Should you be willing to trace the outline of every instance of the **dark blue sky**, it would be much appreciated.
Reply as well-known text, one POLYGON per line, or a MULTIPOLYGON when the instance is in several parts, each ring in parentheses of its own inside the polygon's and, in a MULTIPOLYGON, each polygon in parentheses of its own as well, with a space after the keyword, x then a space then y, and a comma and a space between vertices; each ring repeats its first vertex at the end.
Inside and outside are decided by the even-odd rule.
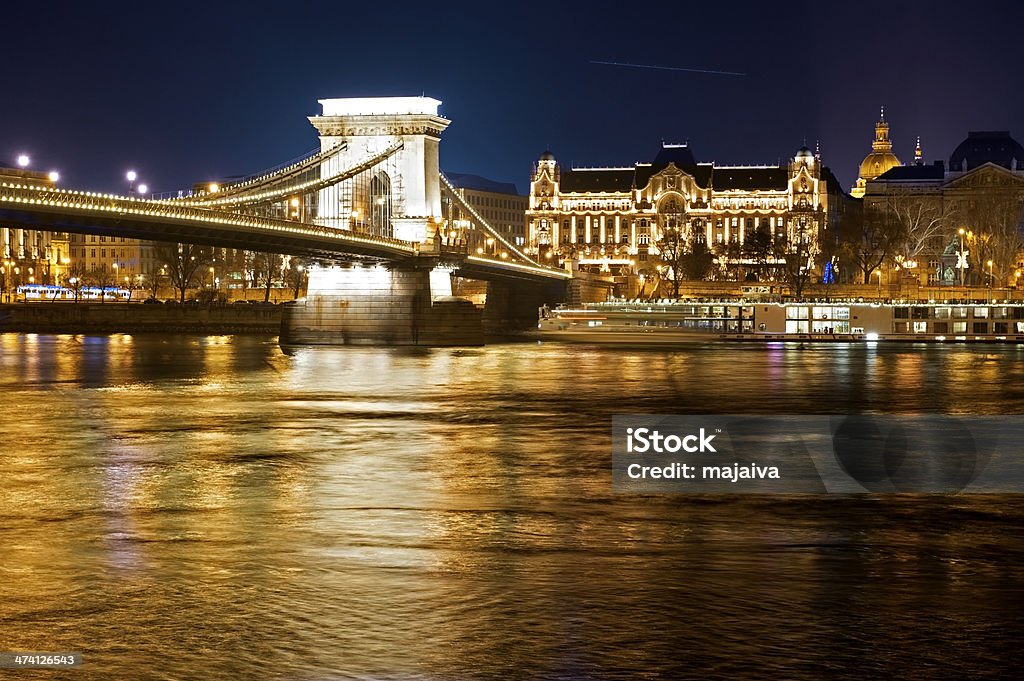
POLYGON ((1024 140, 1024 90, 1021 86, 1023 2, 978 0, 971 2, 718 2, 458 3, 102 3, 102 8, 29 2, 5 8, 4 79, 0 110, 0 164, 11 165, 17 152, 28 151, 39 170, 60 169, 66 185, 120 190, 125 169, 136 168, 153 191, 166 191, 210 178, 258 171, 316 147, 315 133, 304 117, 318 112, 317 98, 425 94, 443 100, 442 112, 453 121, 441 145, 442 168, 514 182, 524 191, 531 163, 548 145, 560 161, 580 165, 621 165, 652 158, 660 141, 690 141, 698 159, 727 163, 773 163, 820 138, 824 160, 848 186, 870 144, 879 104, 885 104, 897 155, 909 161, 916 135, 921 135, 926 157, 946 159, 969 129, 1008 129, 1024 140), (591 59, 742 72, 744 77, 633 69, 590 64, 591 59))

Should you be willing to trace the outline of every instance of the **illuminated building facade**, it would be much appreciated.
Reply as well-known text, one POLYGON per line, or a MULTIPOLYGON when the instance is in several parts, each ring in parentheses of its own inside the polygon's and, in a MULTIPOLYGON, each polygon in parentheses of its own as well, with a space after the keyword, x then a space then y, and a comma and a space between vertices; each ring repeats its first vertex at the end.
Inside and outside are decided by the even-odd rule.
POLYGON ((895 167, 865 183, 864 208, 890 212, 902 220, 911 237, 908 241, 908 252, 895 255, 904 270, 924 285, 1016 286, 1020 283, 1024 237, 1024 147, 1006 131, 970 132, 951 154, 947 166, 941 160, 925 165, 918 142, 915 164, 895 167))
POLYGON ((542 261, 571 261, 583 270, 627 276, 639 273, 659 259, 658 243, 667 230, 678 230, 689 244, 700 243, 715 255, 720 271, 728 276, 728 266, 742 264, 742 256, 735 255, 755 232, 768 233, 772 243, 803 244, 806 252, 812 256, 836 224, 846 196, 832 172, 805 146, 786 165, 726 166, 698 162, 687 144, 663 144, 652 162, 614 168, 562 168, 549 150, 542 155, 533 168, 526 214, 528 249, 542 261))
MULTIPOLYGON (((10 294, 21 284, 50 284, 57 283, 69 264, 69 235, 61 232, 25 229, 0 224, 0 252, 2 259, 0 274, 0 293, 10 294)), ((53 186, 55 182, 45 173, 19 168, 0 168, 0 182, 18 184, 53 186)))
POLYGON ((147 287, 149 278, 156 275, 158 269, 154 257, 154 246, 152 242, 129 238, 92 235, 72 234, 70 238, 70 260, 72 268, 77 272, 93 274, 93 278, 102 278, 107 285, 147 287))
MULTIPOLYGON (((447 173, 448 178, 456 192, 484 219, 513 243, 518 246, 523 246, 526 240, 525 227, 525 216, 528 205, 528 197, 519 194, 515 184, 498 182, 474 175, 466 174, 447 173)), ((443 215, 450 220, 458 218, 448 213, 452 208, 457 212, 457 207, 445 205, 445 197, 441 197, 443 215)))

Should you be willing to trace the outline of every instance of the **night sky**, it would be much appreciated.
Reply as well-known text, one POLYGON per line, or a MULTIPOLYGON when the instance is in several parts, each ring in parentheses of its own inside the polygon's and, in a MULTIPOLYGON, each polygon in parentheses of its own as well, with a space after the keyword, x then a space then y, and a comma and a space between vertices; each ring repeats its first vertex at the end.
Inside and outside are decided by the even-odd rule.
POLYGON ((652 159, 661 141, 689 141, 698 159, 726 164, 776 163, 820 139, 823 158, 848 188, 870 143, 880 104, 885 105, 897 156, 907 163, 919 134, 927 160, 946 159, 968 130, 1007 129, 1024 141, 1023 2, 979 0, 968 2, 696 2, 650 3, 491 3, 332 2, 328 3, 103 3, 101 8, 55 3, 22 3, 4 8, 3 95, 0 99, 0 165, 13 165, 18 152, 29 153, 37 170, 59 169, 65 186, 124 191, 124 171, 134 167, 152 191, 169 191, 208 179, 254 172, 300 155, 318 145, 306 117, 319 112, 318 98, 426 94, 443 101, 442 113, 453 122, 441 141, 441 163, 444 170, 479 174, 527 188, 530 165, 547 146, 564 165, 611 166, 652 159), (740 72, 733 76, 595 65, 592 60, 740 72))

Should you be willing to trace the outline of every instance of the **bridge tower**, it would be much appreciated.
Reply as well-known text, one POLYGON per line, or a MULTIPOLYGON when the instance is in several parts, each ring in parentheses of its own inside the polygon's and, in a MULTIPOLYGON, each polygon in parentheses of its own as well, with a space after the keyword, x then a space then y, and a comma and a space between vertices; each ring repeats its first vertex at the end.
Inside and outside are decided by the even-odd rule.
POLYGON ((349 167, 353 167, 399 143, 403 145, 395 154, 392 168, 398 177, 389 177, 385 171, 379 171, 371 180, 371 196, 360 199, 336 186, 321 189, 318 198, 319 221, 326 225, 346 228, 372 216, 374 221, 390 223, 395 238, 418 243, 434 236, 434 218, 441 216, 438 150, 441 134, 451 122, 438 114, 439 100, 422 97, 388 97, 321 99, 322 115, 308 117, 320 134, 321 150, 326 151, 343 143, 345 147, 321 164, 321 175, 325 177, 349 167))

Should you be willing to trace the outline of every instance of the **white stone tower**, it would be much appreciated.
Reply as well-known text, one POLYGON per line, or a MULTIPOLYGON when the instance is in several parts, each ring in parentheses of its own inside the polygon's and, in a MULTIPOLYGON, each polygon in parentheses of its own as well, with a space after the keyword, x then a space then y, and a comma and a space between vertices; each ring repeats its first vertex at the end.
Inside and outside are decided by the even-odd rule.
MULTIPOLYGON (((393 228, 394 237, 408 241, 421 242, 432 236, 435 218, 441 215, 438 148, 441 134, 451 122, 438 114, 439 100, 422 96, 418 97, 344 98, 319 100, 323 114, 308 118, 320 134, 321 150, 327 150, 343 143, 346 147, 321 165, 321 176, 330 176, 379 154, 401 140, 403 147, 396 154, 392 167, 399 177, 380 177, 374 186, 385 187, 386 197, 378 196, 374 202, 388 207, 386 216, 393 228)), ((372 205, 362 206, 342 192, 338 185, 321 190, 318 197, 319 220, 325 224, 347 228, 376 208, 372 205)))

